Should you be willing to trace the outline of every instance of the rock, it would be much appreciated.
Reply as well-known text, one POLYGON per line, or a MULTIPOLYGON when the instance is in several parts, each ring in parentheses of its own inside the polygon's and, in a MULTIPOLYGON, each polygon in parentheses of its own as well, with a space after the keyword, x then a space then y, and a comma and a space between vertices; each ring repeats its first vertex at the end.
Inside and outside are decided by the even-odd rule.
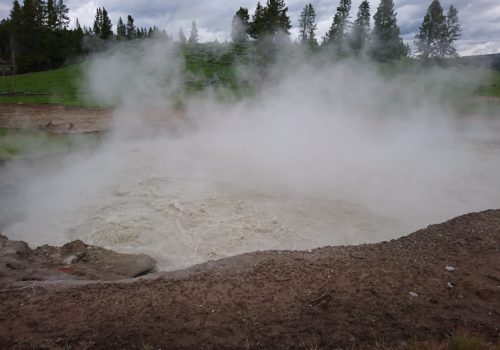
POLYGON ((457 269, 456 268, 451 266, 447 266, 446 265, 445 270, 449 272, 453 272, 457 269))
POLYGON ((10 241, 7 237, 0 234, 0 285, 5 286, 28 280, 33 280, 32 276, 36 276, 36 280, 42 282, 46 280, 98 280, 109 281, 139 277, 156 271, 156 261, 147 255, 123 254, 102 248, 88 245, 81 241, 74 241, 66 244, 62 247, 56 247, 45 245, 32 251, 26 242, 18 241, 10 241))
POLYGON ((25 257, 26 256, 30 255, 32 252, 27 243, 22 241, 7 241, 4 249, 3 254, 9 254, 21 256, 25 257))
POLYGON ((417 293, 413 292, 409 292, 410 297, 415 298, 419 297, 419 295, 417 293))
POLYGON ((152 258, 146 255, 140 254, 123 254, 102 248, 88 245, 81 241, 77 240, 66 244, 61 248, 57 248, 46 246, 39 248, 42 254, 50 256, 58 265, 66 265, 64 269, 59 268, 58 271, 79 276, 83 276, 87 279, 96 280, 114 280, 132 278, 142 276, 155 271, 156 267, 156 261, 152 258))

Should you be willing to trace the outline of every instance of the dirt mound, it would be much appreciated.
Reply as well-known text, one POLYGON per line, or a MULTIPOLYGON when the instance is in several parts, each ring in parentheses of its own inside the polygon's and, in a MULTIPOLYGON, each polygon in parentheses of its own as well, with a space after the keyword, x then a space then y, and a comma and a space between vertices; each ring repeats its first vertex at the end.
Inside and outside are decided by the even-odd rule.
POLYGON ((66 244, 62 247, 53 247, 46 245, 33 250, 23 241, 10 241, 4 236, 0 235, 0 289, 20 288, 59 281, 82 280, 115 280, 131 278, 141 276, 154 271, 157 261, 145 255, 120 254, 109 250, 85 244, 81 241, 76 241, 66 244))
POLYGON ((67 133, 71 132, 82 133, 103 131, 108 129, 111 119, 112 111, 108 109, 98 108, 89 108, 71 107, 59 105, 35 105, 13 104, 0 104, 0 127, 11 128, 37 128, 51 132, 58 133, 67 133))
POLYGON ((303 252, 276 251, 252 253, 196 266, 186 270, 167 273, 156 279, 130 283, 111 283, 62 288, 54 284, 0 293, 0 348, 55 348, 90 349, 147 348, 178 349, 318 349, 373 348, 374 344, 401 344, 413 338, 445 338, 461 326, 482 334, 491 341, 499 340, 500 333, 500 209, 462 216, 440 225, 434 225, 403 238, 378 244, 347 247, 329 247, 303 252))

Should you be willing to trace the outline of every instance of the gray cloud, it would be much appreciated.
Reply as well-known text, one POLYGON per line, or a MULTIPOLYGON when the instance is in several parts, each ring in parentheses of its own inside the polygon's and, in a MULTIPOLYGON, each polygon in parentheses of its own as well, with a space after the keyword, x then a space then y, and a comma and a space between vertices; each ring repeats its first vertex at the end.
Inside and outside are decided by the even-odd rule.
MULTIPOLYGON (((202 2, 194 0, 153 0, 146 2, 135 0, 125 2, 116 0, 90 0, 86 1, 76 0, 70 0, 66 2, 70 8, 73 21, 78 17, 81 24, 92 25, 95 9, 99 6, 103 6, 107 9, 114 25, 120 16, 124 19, 129 13, 133 16, 137 25, 146 27, 157 25, 175 36, 181 26, 185 32, 189 32, 192 19, 197 22, 201 40, 206 41, 217 39, 221 41, 230 40, 230 24, 233 13, 241 6, 246 7, 253 11, 256 4, 256 0, 215 0, 202 2)), ((496 0, 478 0, 474 1, 460 0, 441 0, 442 5, 446 9, 453 3, 459 10, 459 15, 463 30, 463 38, 457 45, 462 54, 500 53, 500 3, 496 0)), ((411 44, 431 0, 423 2, 419 0, 395 0, 398 16, 398 20, 403 38, 411 44)), ((337 0, 317 0, 312 2, 317 12, 318 30, 317 34, 320 39, 328 29, 338 4, 337 0)), ((301 9, 310 0, 288 0, 289 12, 294 26, 296 27, 301 9)), ((10 4, 0 4, 0 17, 7 17, 10 9, 10 4)), ((351 15, 355 17, 360 0, 354 0, 351 15)), ((372 14, 376 11, 379 1, 371 0, 372 14)), ((296 31, 292 31, 292 36, 296 36, 296 31)))

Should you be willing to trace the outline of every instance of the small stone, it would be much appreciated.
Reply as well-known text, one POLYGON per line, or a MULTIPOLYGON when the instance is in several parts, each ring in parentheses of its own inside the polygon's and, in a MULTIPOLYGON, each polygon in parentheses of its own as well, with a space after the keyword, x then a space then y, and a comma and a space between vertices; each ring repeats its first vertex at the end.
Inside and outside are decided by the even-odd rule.
POLYGON ((447 287, 451 289, 452 288, 454 288, 454 285, 450 282, 448 282, 447 285, 447 287))
POLYGON ((445 269, 446 271, 451 272, 455 271, 457 269, 454 267, 450 266, 446 266, 445 269))
POLYGON ((409 292, 410 297, 415 298, 417 298, 419 295, 417 293, 413 292, 409 292))

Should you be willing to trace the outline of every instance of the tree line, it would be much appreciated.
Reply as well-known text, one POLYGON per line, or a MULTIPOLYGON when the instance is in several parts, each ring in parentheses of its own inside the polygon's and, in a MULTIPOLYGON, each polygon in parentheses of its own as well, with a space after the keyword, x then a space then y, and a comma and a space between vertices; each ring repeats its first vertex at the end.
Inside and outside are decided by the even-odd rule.
POLYGON ((9 19, 3 19, 0 23, 0 59, 11 63, 14 72, 28 72, 55 68, 61 66, 68 58, 81 54, 83 32, 79 29, 68 30, 69 20, 68 9, 63 0, 24 0, 22 7, 18 0, 14 0, 9 19))
MULTIPOLYGON (((316 17, 316 11, 311 3, 307 4, 300 13, 298 25, 299 38, 298 43, 312 50, 323 49, 330 50, 341 56, 356 54, 368 55, 376 60, 383 61, 398 59, 408 56, 411 51, 409 46, 403 42, 398 24, 393 0, 381 0, 373 17, 373 30, 371 26, 371 12, 370 3, 366 0, 362 1, 358 8, 356 19, 352 22, 350 16, 352 0, 340 0, 329 29, 319 45, 315 32, 317 28, 316 17)), ((290 36, 291 23, 288 14, 288 8, 283 0, 267 0, 265 6, 258 2, 251 18, 247 8, 240 7, 233 17, 231 35, 233 42, 243 42, 251 40, 286 38, 290 36)), ((415 40, 417 49, 416 53, 421 59, 455 57, 457 53, 454 44, 460 37, 461 31, 458 19, 458 12, 455 6, 451 5, 447 14, 443 13, 439 0, 434 0, 429 7, 415 40)))
MULTIPOLYGON (((68 9, 63 0, 24 0, 22 7, 18 0, 14 0, 9 18, 0 21, 0 60, 11 63, 14 71, 20 73, 55 68, 75 57, 107 46, 103 42, 158 38, 166 40, 175 40, 171 35, 155 26, 146 28, 136 26, 132 16, 128 15, 125 22, 120 16, 117 21, 116 32, 113 31, 113 24, 105 8, 97 7, 93 25, 81 27, 77 18, 74 29, 68 29, 69 22, 68 9)), ((394 60, 410 55, 410 49, 401 37, 393 0, 381 0, 372 18, 369 0, 362 1, 358 8, 356 18, 351 20, 351 0, 340 0, 332 19, 331 25, 319 44, 316 34, 317 26, 315 9, 312 3, 307 4, 301 12, 298 22, 298 44, 312 51, 321 50, 329 50, 338 56, 357 55, 365 55, 380 61, 394 60), (373 29, 371 25, 373 17, 373 29)), ((232 18, 231 39, 236 43, 251 41, 258 43, 263 42, 276 46, 277 42, 289 42, 291 22, 285 0, 267 0, 265 4, 258 2, 251 16, 248 8, 240 7, 232 18)), ((458 56, 454 43, 460 38, 461 30, 456 7, 451 5, 445 15, 439 0, 432 0, 415 39, 416 54, 423 60, 448 58, 458 56)), ((194 20, 188 38, 180 27, 177 40, 181 44, 198 44, 198 28, 194 20)))
POLYGON ((142 27, 137 27, 134 22, 135 22, 134 18, 130 15, 127 15, 126 24, 120 16, 118 19, 116 29, 116 34, 113 30, 113 25, 111 20, 108 15, 108 13, 104 7, 99 7, 97 8, 92 28, 84 25, 82 29, 85 36, 98 38, 104 40, 129 40, 151 38, 157 38, 172 39, 165 30, 160 30, 157 26, 149 27, 149 29, 142 27))

